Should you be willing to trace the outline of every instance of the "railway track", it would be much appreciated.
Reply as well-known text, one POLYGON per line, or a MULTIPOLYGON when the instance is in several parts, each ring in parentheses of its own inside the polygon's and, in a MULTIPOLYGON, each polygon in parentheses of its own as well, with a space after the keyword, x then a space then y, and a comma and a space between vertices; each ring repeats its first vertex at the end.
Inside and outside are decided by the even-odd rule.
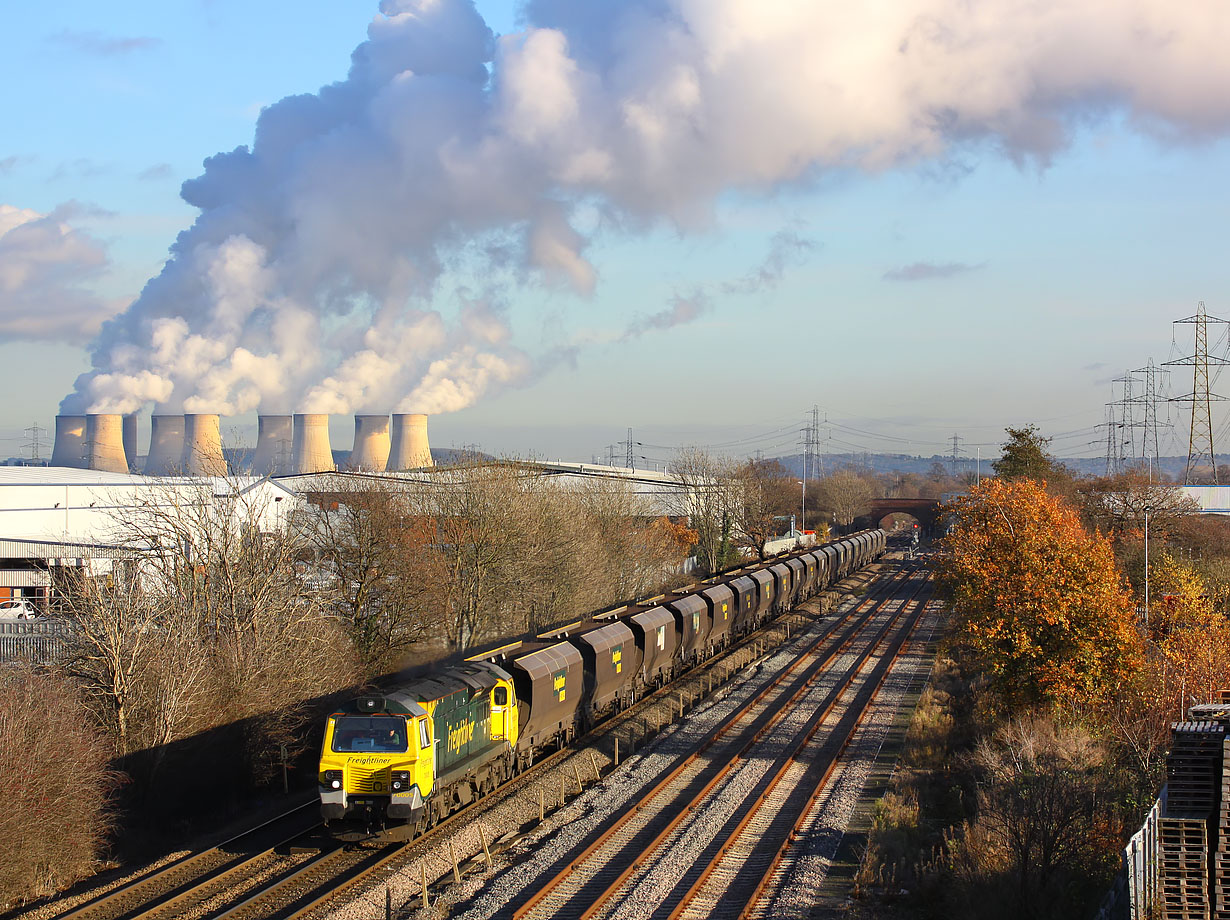
POLYGON ((320 825, 317 801, 310 800, 218 844, 145 873, 126 883, 96 896, 57 916, 55 920, 134 920, 138 918, 175 917, 215 892, 225 890, 243 877, 259 873, 282 861, 289 846, 320 825))
MULTIPOLYGON (((533 769, 506 784, 492 795, 449 817, 423 836, 406 843, 342 846, 324 838, 314 799, 222 843, 150 871, 54 916, 55 920, 157 920, 188 917, 215 920, 245 920, 249 918, 298 918, 320 912, 323 906, 378 872, 408 861, 472 820, 474 814, 522 790, 539 776, 579 753, 576 749, 565 749, 539 761, 533 769)), ((789 619, 781 619, 740 641, 722 654, 713 657, 680 680, 650 695, 597 728, 588 741, 599 744, 642 719, 647 732, 650 714, 673 707, 678 697, 678 715, 683 715, 685 697, 690 703, 719 688, 724 681, 790 634, 789 619)), ((834 620, 825 624, 825 638, 837 630, 844 621, 834 620)), ((654 714, 655 729, 670 720, 654 714)))
POLYGON ((658 915, 676 917, 740 916, 743 907, 753 899, 772 860, 782 828, 793 821, 817 771, 826 778, 923 613, 917 595, 927 590, 928 580, 915 572, 904 577, 905 597, 882 597, 861 614, 856 611, 840 636, 823 635, 807 647, 786 670, 683 761, 578 852, 571 852, 545 881, 536 882, 531 893, 495 916, 580 918, 658 915))

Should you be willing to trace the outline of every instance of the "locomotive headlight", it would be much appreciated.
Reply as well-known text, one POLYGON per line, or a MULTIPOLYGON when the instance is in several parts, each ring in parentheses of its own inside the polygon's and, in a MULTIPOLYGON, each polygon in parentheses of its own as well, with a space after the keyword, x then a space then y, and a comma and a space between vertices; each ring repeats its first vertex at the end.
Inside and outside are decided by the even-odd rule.
POLYGON ((409 771, 391 771, 390 777, 392 791, 397 792, 404 791, 409 785, 410 779, 410 775, 409 771))
POLYGON ((335 790, 341 789, 343 774, 341 770, 327 770, 322 772, 321 777, 321 784, 327 786, 335 790))

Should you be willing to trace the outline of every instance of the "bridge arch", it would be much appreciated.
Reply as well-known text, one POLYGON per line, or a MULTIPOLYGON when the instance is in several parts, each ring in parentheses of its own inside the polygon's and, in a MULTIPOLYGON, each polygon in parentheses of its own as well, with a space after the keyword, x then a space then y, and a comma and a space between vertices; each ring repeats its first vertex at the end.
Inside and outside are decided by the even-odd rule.
POLYGON ((884 518, 894 513, 903 513, 915 518, 919 523, 923 535, 929 537, 934 534, 938 520, 941 504, 939 500, 930 498, 885 498, 872 501, 868 512, 854 521, 856 526, 869 527, 877 527, 884 518))

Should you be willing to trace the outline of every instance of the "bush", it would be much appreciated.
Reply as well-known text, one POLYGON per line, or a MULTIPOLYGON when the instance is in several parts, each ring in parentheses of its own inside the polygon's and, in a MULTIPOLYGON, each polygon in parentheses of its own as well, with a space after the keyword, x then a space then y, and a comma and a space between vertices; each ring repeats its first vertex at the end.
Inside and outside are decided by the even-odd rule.
POLYGON ((5 786, 4 805, 0 813, 0 905, 7 907, 55 892, 94 871, 111 829, 110 796, 116 785, 116 775, 107 768, 108 751, 71 684, 62 677, 21 666, 0 673, 0 774, 5 786))

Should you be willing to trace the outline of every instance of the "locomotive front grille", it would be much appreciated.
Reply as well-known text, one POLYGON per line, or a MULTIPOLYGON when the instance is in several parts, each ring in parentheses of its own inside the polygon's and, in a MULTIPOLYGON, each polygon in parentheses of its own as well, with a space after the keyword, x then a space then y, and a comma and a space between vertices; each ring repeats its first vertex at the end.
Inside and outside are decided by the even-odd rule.
POLYGON ((387 793, 389 789, 384 768, 368 769, 360 767, 349 767, 347 773, 347 791, 353 794, 376 793, 387 793))

